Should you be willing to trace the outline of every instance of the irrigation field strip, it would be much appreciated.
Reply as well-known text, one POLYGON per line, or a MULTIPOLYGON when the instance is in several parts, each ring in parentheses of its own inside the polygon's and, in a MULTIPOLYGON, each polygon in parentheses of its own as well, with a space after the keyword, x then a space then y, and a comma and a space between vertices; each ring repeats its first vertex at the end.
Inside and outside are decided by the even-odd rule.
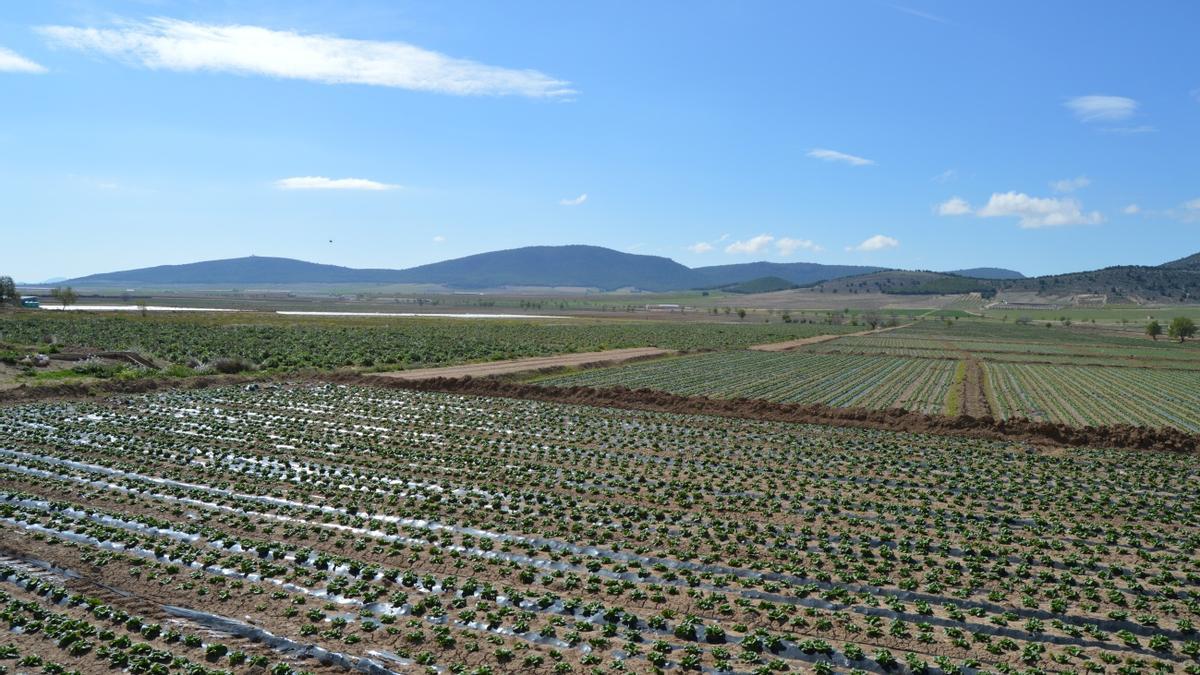
MULTIPOLYGON (((1126 651, 1121 646, 1101 641, 1027 631, 980 623, 947 620, 936 616, 893 611, 889 609, 855 606, 805 598, 797 598, 755 591, 744 591, 746 597, 780 603, 827 609, 844 609, 865 615, 962 628, 971 632, 1021 640, 1120 651, 1126 651)), ((345 606, 362 607, 378 614, 409 615, 405 608, 398 609, 385 603, 367 603, 319 589, 306 588, 293 583, 227 568, 194 562, 188 566, 213 574, 275 584, 287 590, 345 606)), ((3 522, 121 552, 155 559, 159 557, 154 551, 141 547, 132 547, 17 519, 0 517, 3 522)), ((110 515, 104 515, 103 524, 191 543, 200 538, 193 534, 124 521, 110 515)), ((540 613, 560 613, 562 608, 559 602, 549 608, 514 603, 501 594, 494 602, 540 613)), ((206 539, 205 546, 235 553, 243 550, 240 544, 206 539)), ((1157 633, 1167 634, 1178 639, 1184 636, 1176 631, 1135 627, 1130 632, 1148 637, 1157 633)), ((1117 630, 1128 627, 1121 622, 1101 620, 1093 624, 1104 630, 1117 630)), ((80 519, 96 516, 71 509, 55 509, 56 513, 80 519)), ((778 654, 784 658, 811 661, 815 659, 802 657, 799 649, 792 648, 778 654)), ((36 503, 31 500, 18 500, 22 505, 44 511, 50 511, 50 503, 36 503)), ((428 594, 440 594, 445 591, 439 585, 429 589, 418 586, 409 589, 428 594)), ((602 622, 603 610, 583 618, 599 626, 602 622)), ((300 563, 289 553, 283 558, 293 564, 318 569, 311 562, 300 563)), ((666 636, 670 631, 653 629, 649 625, 639 624, 638 628, 666 636)), ((352 576, 344 565, 330 571, 337 576, 352 576)), ((912 592, 905 598, 929 600, 934 597, 912 592)), ((566 649, 571 646, 558 640, 548 640, 553 646, 566 649)), ((478 624, 456 622, 470 628, 491 630, 478 624)), ((716 587, 700 584, 700 590, 718 591, 716 587)), ((731 644, 739 643, 738 637, 730 636, 725 639, 731 644)), ((1169 659, 1184 662, 1184 657, 1167 655, 1169 659)), ((849 665, 849 661, 842 656, 838 665, 849 665)), ((589 648, 581 642, 580 649, 586 652, 589 648)), ((1050 613, 1042 613, 1042 617, 1051 619, 1050 613)))
MULTIPOLYGON (((373 531, 375 532, 367 532, 373 535, 371 536, 379 536, 379 534, 384 534, 381 532, 373 531)), ((733 571, 728 571, 728 569, 722 569, 722 573, 730 573, 733 571)), ((811 582, 812 581, 808 580, 804 580, 809 582, 810 584, 811 582)), ((935 598, 925 598, 928 599, 937 599, 935 598)), ((291 520, 295 520, 293 519, 288 519, 291 520)), ((339 527, 343 527, 341 526, 336 526, 339 527)), ((655 561, 658 562, 662 562, 660 561, 655 561)), ((365 532, 361 532, 359 533, 363 533, 365 532)), ((479 551, 475 551, 473 552, 477 552, 479 551)), ((669 562, 671 561, 666 561, 669 562)))
MULTIPOLYGON (((915 484, 910 486, 914 486, 914 488, 922 488, 923 485, 915 484)), ((863 479, 858 479, 861 480, 863 479)))
MULTIPOLYGON (((927 463, 912 463, 910 469, 913 474, 922 476, 937 475, 936 471, 931 473, 927 463)), ((404 436, 402 430, 386 427, 375 427, 376 431, 385 432, 395 438, 404 436)), ((425 483, 419 484, 409 480, 407 487, 414 488, 421 487, 440 491, 440 487, 432 483, 425 483)), ((1157 494, 1163 496, 1178 497, 1179 493, 1150 492, 1135 489, 1131 492, 1138 494, 1157 494)), ((353 477, 362 477, 362 474, 347 473, 346 469, 339 468, 334 471, 333 475, 337 476, 346 475, 353 477)), ((507 500, 509 496, 476 490, 477 494, 488 497, 496 497, 507 500)), ((911 487, 925 487, 918 483, 905 484, 891 479, 887 484, 911 487)), ((875 480, 856 477, 855 481, 881 485, 884 482, 875 480)), ((640 461, 653 461, 650 457, 640 453, 634 453, 640 456, 632 458, 640 461)), ((414 424, 430 424, 434 422, 426 419, 418 419, 413 421, 414 424)), ((802 459, 800 463, 806 463, 816 466, 816 459, 802 459)), ((695 466, 699 468, 711 468, 711 463, 707 464, 696 462, 695 466)), ((331 451, 323 453, 331 457, 335 457, 339 454, 331 451)), ((671 464, 675 464, 675 457, 667 460, 658 460, 671 464)), ((294 450, 298 448, 294 446, 288 446, 284 449, 294 450)), ((953 494, 964 494, 963 490, 953 491, 953 494)), ((250 458, 241 458, 241 461, 255 461, 250 458)), ((425 434, 429 436, 442 437, 437 434, 425 434)), ((242 421, 235 418, 229 418, 233 421, 242 421)), ((952 477, 956 477, 952 474, 943 474, 952 477)), ((292 466, 298 467, 293 461, 292 466)), ((569 449, 575 452, 575 447, 569 449)), ((892 466, 893 471, 898 467, 892 466)), ((794 463, 795 459, 789 460, 794 463)), ((762 471, 767 471, 763 467, 762 471)))
MULTIPOLYGON (((333 603, 344 608, 354 607, 393 616, 413 616, 408 605, 397 607, 386 603, 366 602, 318 589, 307 588, 294 583, 219 566, 192 562, 186 564, 189 568, 218 576, 245 580, 256 583, 271 583, 289 592, 333 603)), ((18 525, 26 529, 146 559, 159 560, 159 554, 144 548, 117 543, 12 518, 0 518, 0 522, 18 525)), ((571 647, 559 640, 517 634, 510 629, 492 628, 476 622, 455 621, 455 626, 477 632, 505 636, 519 640, 562 648, 571 647)), ((182 541, 188 540, 188 534, 165 530, 154 533, 182 541)), ((218 540, 207 545, 226 551, 238 552, 242 550, 239 544, 225 546, 218 540)), ((427 589, 420 586, 408 589, 425 595, 442 594, 443 588, 427 589)), ((359 617, 353 613, 324 618, 325 623, 340 618, 350 621, 358 621, 359 617)), ((444 625, 446 621, 433 617, 420 617, 431 625, 444 625)), ((501 595, 494 601, 503 606, 518 606, 501 595)), ((176 612, 205 614, 191 609, 172 607, 176 612)), ((344 568, 332 570, 334 575, 350 576, 344 568)), ((120 520, 110 519, 107 523, 121 526, 120 520)), ((326 651, 315 645, 308 645, 309 649, 326 651)), ((124 526, 136 530, 137 522, 124 526)), ((289 562, 299 564, 294 557, 288 557, 289 562)), ((578 648, 585 652, 589 650, 586 644, 578 648)), ((308 566, 317 569, 313 564, 308 566)))
MULTIPOLYGON (((410 537, 401 537, 366 528, 352 527, 334 523, 324 523, 291 516, 280 516, 272 513, 250 510, 243 507, 237 509, 224 505, 159 493, 137 492, 161 500, 183 503, 200 508, 218 510, 265 518, 287 523, 302 523, 308 526, 351 532, 360 535, 391 542, 400 541, 411 544, 445 547, 444 543, 410 537)), ((856 543, 875 549, 886 548, 897 550, 901 547, 898 542, 875 539, 864 541, 860 538, 856 543)), ((132 492, 127 488, 100 481, 89 481, 72 477, 57 476, 60 481, 64 478, 126 493, 132 492)), ((941 547, 938 552, 952 557, 966 558, 970 555, 959 547, 941 547)), ((57 478, 53 473, 25 467, 24 473, 49 478, 57 478)), ((465 547, 453 547, 454 551, 487 557, 486 552, 465 547)), ((1056 561, 1049 564, 1039 561, 1039 565, 1062 570, 1077 569, 1056 561)), ((1132 589, 1119 589, 1122 593, 1132 595, 1149 595, 1149 592, 1132 589)), ((804 547, 804 552, 817 553, 824 551, 819 545, 804 547)), ((835 536, 825 539, 826 544, 842 544, 842 538, 835 536)), ((1018 563, 1025 560, 1019 556, 1010 555, 1006 557, 1009 562, 1018 563)), ((1111 568, 1104 565, 1091 565, 1092 570, 1101 572, 1111 568)), ((531 557, 523 561, 535 565, 542 561, 531 557)), ((20 498, 8 494, 8 500, 20 502, 20 498)), ((615 578, 630 580, 631 576, 623 575, 615 578)), ((188 542, 195 541, 199 535, 194 535, 188 542)), ((791 550, 796 550, 795 545, 787 545, 791 550)), ((576 567, 574 571, 582 571, 576 567)), ((0 492, 0 497, 6 496, 0 492)))
MULTIPOLYGON (((879 482, 877 481, 870 481, 866 479, 860 479, 855 479, 859 482, 879 482)), ((919 488, 925 486, 918 484, 913 484, 908 487, 915 487, 919 488)), ((902 483, 892 483, 894 484, 898 484, 902 485, 902 483)), ((957 493, 961 495, 961 492, 957 493)))
MULTIPOLYGON (((218 635, 247 639, 252 643, 263 644, 276 653, 302 660, 312 659, 341 668, 374 675, 385 675, 394 673, 369 657, 356 657, 323 648, 317 645, 300 643, 230 617, 193 609, 155 603, 125 591, 98 583, 71 569, 57 566, 52 563, 34 558, 14 558, 0 555, 0 572, 6 568, 21 575, 24 579, 9 574, 0 579, 0 583, 24 590, 30 590, 29 579, 53 583, 66 592, 66 582, 82 583, 107 595, 123 600, 133 599, 152 606, 165 614, 177 617, 178 624, 206 628, 218 635)), ((52 603, 61 607, 74 607, 73 600, 77 593, 65 594, 52 603)), ((402 666, 416 665, 406 659, 388 658, 387 660, 402 666)), ((196 649, 201 654, 212 643, 202 642, 196 649)), ((33 593, 41 604, 47 600, 41 593, 33 593)), ((87 612, 76 612, 74 616, 88 618, 87 612)))
MULTIPOLYGON (((364 602, 318 589, 306 588, 293 583, 227 568, 193 562, 187 566, 206 573, 264 583, 273 583, 286 590, 348 607, 359 607, 377 614, 413 616, 407 606, 397 607, 388 603, 364 602)), ((128 546, 13 518, 0 517, 0 522, 16 525, 35 531, 123 553, 157 560, 160 556, 149 549, 128 546)), ((497 634, 563 649, 577 649, 585 653, 592 651, 585 642, 574 646, 557 639, 517 633, 509 629, 490 627, 483 623, 455 620, 456 626, 481 632, 497 634)), ((187 533, 124 522, 111 516, 104 516, 106 524, 192 543, 195 539, 187 533)), ((501 606, 510 606, 541 614, 560 615, 564 609, 561 600, 544 607, 532 601, 527 605, 498 594, 492 601, 501 606)), ((956 625, 929 616, 878 609, 861 609, 865 615, 926 621, 939 625, 956 625)), ((839 605, 822 601, 787 598, 763 593, 749 592, 748 597, 835 610, 839 605)), ((793 641, 785 641, 785 649, 772 653, 776 657, 813 663, 823 658, 806 652, 793 641)), ((836 650, 832 655, 825 655, 838 666, 859 668, 882 674, 888 671, 869 662, 852 661, 836 650)), ((1082 640, 1056 636, 1045 636, 1045 641, 1052 644, 1072 644, 1104 649, 1114 647, 1103 642, 1082 640)), ((1023 632, 980 624, 973 629, 991 635, 1011 637, 1024 636, 1023 632)), ((207 546, 236 553, 242 550, 240 544, 217 541, 205 541, 207 546)), ((595 625, 604 625, 606 612, 602 608, 579 618, 595 625)), ((418 585, 407 589, 426 595, 442 595, 448 591, 437 584, 430 588, 418 585)), ((637 628, 665 637, 671 637, 670 631, 651 627, 639 618, 637 628)), ((739 645, 743 638, 723 634, 719 644, 739 645)), ((61 509, 54 512, 78 518, 93 517, 83 512, 74 512, 70 509, 61 509)), ((51 508, 49 503, 35 504, 28 500, 20 500, 25 504, 46 512, 51 508)), ((314 564, 298 562, 294 556, 288 555, 283 558, 294 564, 318 570, 314 564)), ((341 566, 331 571, 336 576, 351 576, 346 567, 341 566)), ((705 627, 701 624, 697 639, 702 643, 707 642, 705 627)), ((442 625, 445 621, 435 617, 422 617, 431 624, 442 625)), ((342 614, 342 618, 350 621, 357 620, 354 614, 342 614)), ((929 653, 910 648, 905 651, 925 655, 929 653)), ((622 659, 630 656, 617 651, 622 659)), ((706 672, 716 672, 709 668, 702 668, 706 672)), ((847 607, 854 612, 861 608, 847 607)), ((941 671, 931 667, 930 672, 941 671)))
MULTIPOLYGON (((209 502, 153 492, 145 493, 139 491, 139 494, 148 494, 154 498, 187 504, 196 507, 222 510, 278 520, 282 522, 301 522, 311 526, 352 532, 377 538, 381 531, 355 528, 333 523, 323 523, 287 516, 277 516, 268 512, 257 511, 242 507, 236 509, 223 505, 217 505, 209 502)), ((92 481, 74 476, 67 476, 26 466, 24 467, 8 464, 0 464, 3 469, 16 471, 30 475, 70 480, 127 493, 131 490, 126 487, 101 481, 92 481)), ((872 548, 899 548, 898 542, 875 539, 864 544, 872 548)), ((939 551, 945 555, 965 558, 970 556, 965 550, 955 547, 943 548, 939 551)), ((818 546, 806 546, 805 551, 814 553, 823 550, 818 546)), ((1060 569, 1071 569, 1063 563, 1052 563, 1049 567, 1060 569)), ((1094 571, 1105 571, 1106 565, 1090 565, 1094 571)), ((430 540, 414 540, 410 543, 431 544, 430 540)), ((840 543, 839 539, 835 537, 826 540, 829 544, 840 543)), ((1008 556, 1009 562, 1019 562, 1021 558, 1014 556, 1008 556)), ((851 516, 851 520, 863 520, 872 518, 860 516, 851 516)), ((1138 594, 1130 589, 1120 589, 1123 593, 1138 594)), ((473 554, 475 550, 462 549, 473 554)), ((1046 565, 1043 561, 1038 561, 1038 565, 1046 565)), ((787 546, 794 550, 795 546, 787 546)))
MULTIPOLYGON (((422 424, 428 424, 433 423, 430 419, 421 418, 414 421, 415 423, 422 424)), ((808 432, 817 427, 813 427, 803 427, 804 432, 808 432)), ((509 433, 519 433, 519 431, 513 430, 505 430, 509 433)), ((544 407, 542 404, 536 404, 531 408, 544 407)), ((471 425, 454 425, 461 427, 467 427, 471 425)), ((673 433, 677 429, 670 429, 673 433)))
MULTIPOLYGON (((74 571, 37 559, 17 559, 0 555, 0 583, 27 592, 33 601, 44 606, 48 599, 55 605, 68 611, 64 615, 87 621, 90 617, 89 613, 73 609, 80 595, 67 590, 62 583, 87 583, 89 589, 95 589, 105 596, 124 601, 135 600, 140 604, 152 607, 160 613, 181 618, 172 619, 172 623, 180 627, 198 628, 214 637, 245 638, 251 642, 243 646, 250 647, 255 644, 265 644, 271 652, 298 659, 315 658, 325 663, 373 675, 381 675, 392 672, 365 658, 352 658, 338 652, 332 652, 313 645, 304 645, 274 635, 262 629, 231 618, 210 613, 150 603, 127 592, 85 580, 83 576, 74 571), (52 584, 57 590, 58 599, 48 598, 44 592, 47 584, 52 584), (37 593, 33 585, 38 584, 37 593)), ((192 649, 201 654, 213 643, 202 641, 192 649)), ((96 597, 94 591, 87 597, 96 597)))
POLYGON ((1051 641, 1052 641, 1052 640, 1051 639, 1051 641))
MULTIPOLYGON (((840 479, 840 480, 861 485, 886 485, 892 487, 905 487, 919 489, 927 488, 930 484, 917 482, 906 482, 894 479, 884 480, 851 475, 840 479)), ((511 498, 507 495, 479 490, 469 490, 457 489, 451 492, 457 495, 471 493, 508 502, 511 498)), ((1011 527, 1032 526, 1034 521, 1006 517, 1004 524, 1011 527)), ((926 476, 937 475, 938 471, 930 471, 927 465, 919 465, 913 466, 913 475, 919 474, 926 476)), ((946 492, 957 495, 972 494, 972 490, 942 487, 946 492)), ((362 490, 352 485, 340 484, 335 487, 351 490, 362 490)), ((420 484, 411 481, 396 481, 410 487, 420 484)), ((925 516, 931 515, 928 508, 915 512, 925 516)), ((282 476, 285 480, 300 483, 294 476, 282 476)), ((442 492, 442 487, 430 485, 427 489, 442 492)), ((822 477, 826 480, 839 480, 826 473, 822 477)), ((421 496, 417 493, 396 493, 391 494, 421 496)), ((1159 496, 1176 497, 1177 493, 1166 493, 1159 496)), ((1046 484, 1041 480, 1034 480, 1032 484, 1046 484)), ((815 478, 817 474, 815 471, 809 474, 809 478, 815 478)), ((956 478, 951 474, 945 474, 946 479, 956 478)), ((499 510, 507 510, 502 502, 499 510)), ((1145 491, 1137 491, 1138 494, 1150 494, 1145 491)), ((489 504, 484 508, 497 508, 493 505, 489 504)), ((24 455, 28 459, 32 459, 34 455, 24 455)), ((87 468, 82 465, 75 468, 87 468)), ((860 517, 871 518, 870 516, 858 516, 860 517)), ((0 455, 5 451, 0 450, 0 455)), ((952 518, 955 514, 949 514, 952 518)))

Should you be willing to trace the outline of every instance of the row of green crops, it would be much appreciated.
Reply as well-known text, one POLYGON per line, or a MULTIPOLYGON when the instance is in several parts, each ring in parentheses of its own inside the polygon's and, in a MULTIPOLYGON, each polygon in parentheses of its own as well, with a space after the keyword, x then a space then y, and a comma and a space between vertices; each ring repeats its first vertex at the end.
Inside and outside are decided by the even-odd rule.
POLYGON ((984 362, 994 415, 1001 418, 1022 417, 1081 425, 1099 425, 1121 423, 1148 426, 1169 426, 1200 433, 1200 372, 1161 369, 1093 367, 1087 366, 1002 363, 984 362))
POLYGON ((849 336, 809 347, 807 351, 870 353, 910 356, 941 356, 948 350, 970 353, 980 359, 1015 361, 1100 362, 1121 364, 1169 365, 1196 368, 1200 368, 1200 351, 1190 345, 1164 341, 1156 343, 1145 339, 1136 344, 1125 344, 1122 337, 1113 343, 1093 342, 1072 343, 1060 341, 1011 340, 964 337, 952 334, 905 333, 899 330, 876 336, 849 336))
POLYGON ((75 312, 51 315, 27 313, 0 316, 0 342, 31 344, 51 338, 64 345, 113 350, 136 350, 172 363, 207 362, 219 358, 243 358, 269 369, 330 368, 349 366, 424 366, 646 346, 683 350, 738 348, 756 344, 851 330, 852 327, 809 324, 759 323, 676 323, 663 321, 613 322, 580 319, 555 321, 465 320, 458 319, 282 320, 257 315, 212 317, 177 316, 127 317, 75 312))
POLYGON ((953 358, 968 354, 979 360, 1000 362, 1093 365, 1114 367, 1167 368, 1196 371, 1200 370, 1200 354, 1181 353, 1177 359, 1174 355, 1150 354, 1143 355, 1131 350, 1126 352, 1116 349, 1102 351, 1080 349, 1076 350, 1057 348, 1062 351, 1041 351, 1041 346, 1020 344, 981 344, 958 340, 952 341, 938 341, 897 338, 891 339, 845 337, 805 347, 806 352, 831 354, 854 354, 924 358, 953 358))
POLYGON ((925 337, 933 339, 966 339, 1050 344, 1057 343, 1134 348, 1152 348, 1172 350, 1189 350, 1200 354, 1200 343, 1191 342, 1181 345, 1164 340, 1154 342, 1145 337, 1139 330, 1133 333, 1083 324, 1064 326, 1056 323, 1047 329, 1044 323, 1020 324, 1010 321, 917 321, 888 334, 893 336, 914 337, 925 337))
POLYGON ((723 398, 755 398, 780 402, 819 403, 844 407, 888 408, 897 407, 929 413, 942 413, 957 362, 945 359, 913 359, 870 356, 741 351, 691 356, 641 363, 547 379, 544 383, 560 386, 619 386, 655 389, 683 395, 701 395, 723 398))

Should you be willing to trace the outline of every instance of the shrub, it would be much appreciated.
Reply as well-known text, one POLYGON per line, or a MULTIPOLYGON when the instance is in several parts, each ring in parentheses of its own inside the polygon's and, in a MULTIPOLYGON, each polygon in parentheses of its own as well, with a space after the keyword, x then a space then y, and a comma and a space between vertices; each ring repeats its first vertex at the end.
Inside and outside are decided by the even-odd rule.
POLYGON ((229 652, 228 647, 219 643, 212 643, 207 646, 205 650, 205 656, 209 661, 214 661, 223 657, 229 652))
POLYGON ((234 374, 252 370, 254 369, 253 364, 246 360, 239 357, 237 358, 219 358, 213 361, 210 365, 213 370, 223 374, 234 374))

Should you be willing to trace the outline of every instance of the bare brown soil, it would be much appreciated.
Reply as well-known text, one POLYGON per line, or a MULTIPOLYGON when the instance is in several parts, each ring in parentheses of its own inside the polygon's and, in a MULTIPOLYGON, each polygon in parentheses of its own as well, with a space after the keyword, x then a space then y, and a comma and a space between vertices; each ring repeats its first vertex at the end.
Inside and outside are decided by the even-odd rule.
POLYGON ((966 362, 966 369, 963 381, 962 404, 963 414, 977 418, 991 418, 991 411, 988 399, 984 372, 981 364, 976 358, 969 358, 966 362))
POLYGON ((831 334, 814 336, 781 342, 761 344, 748 347, 752 350, 771 352, 777 352, 793 350, 808 345, 817 344, 834 340, 838 338, 864 336, 885 332, 913 325, 909 323, 900 325, 845 334, 831 334))
POLYGON ((408 380, 418 380, 441 377, 449 378, 464 377, 487 377, 565 368, 585 368, 607 366, 633 361, 670 355, 672 351, 650 347, 645 347, 528 358, 413 370, 371 373, 370 376, 408 380))

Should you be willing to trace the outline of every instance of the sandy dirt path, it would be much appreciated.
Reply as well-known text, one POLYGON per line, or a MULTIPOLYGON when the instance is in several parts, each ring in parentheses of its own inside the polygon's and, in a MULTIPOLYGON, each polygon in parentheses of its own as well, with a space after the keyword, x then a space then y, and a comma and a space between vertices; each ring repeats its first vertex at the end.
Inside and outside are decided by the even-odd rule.
POLYGON ((844 334, 837 334, 821 335, 781 342, 762 344, 748 347, 752 350, 771 352, 776 352, 792 350, 803 346, 821 343, 840 338, 872 335, 910 326, 912 322, 895 326, 844 334))
POLYGON ((552 368, 614 365, 633 360, 669 355, 675 353, 669 350, 650 347, 609 350, 605 351, 568 354, 442 367, 389 372, 369 373, 373 376, 410 380, 419 380, 439 377, 454 378, 467 376, 476 377, 484 377, 533 371, 552 368))

